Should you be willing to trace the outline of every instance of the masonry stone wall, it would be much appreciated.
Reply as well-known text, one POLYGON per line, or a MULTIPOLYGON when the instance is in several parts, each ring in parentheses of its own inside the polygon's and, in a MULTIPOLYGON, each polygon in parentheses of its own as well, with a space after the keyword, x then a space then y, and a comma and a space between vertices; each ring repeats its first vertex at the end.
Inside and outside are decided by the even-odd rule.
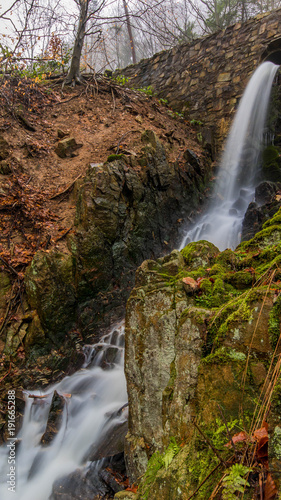
POLYGON ((202 121, 205 125, 215 127, 215 133, 221 138, 225 136, 229 127, 229 123, 241 96, 251 75, 261 61, 269 57, 270 53, 279 50, 281 55, 281 8, 272 12, 254 17, 243 24, 237 23, 225 29, 188 44, 179 45, 169 50, 155 54, 152 58, 143 60, 120 71, 124 75, 130 78, 129 85, 135 88, 151 86, 159 97, 165 98, 174 109, 185 113, 188 118, 202 121))

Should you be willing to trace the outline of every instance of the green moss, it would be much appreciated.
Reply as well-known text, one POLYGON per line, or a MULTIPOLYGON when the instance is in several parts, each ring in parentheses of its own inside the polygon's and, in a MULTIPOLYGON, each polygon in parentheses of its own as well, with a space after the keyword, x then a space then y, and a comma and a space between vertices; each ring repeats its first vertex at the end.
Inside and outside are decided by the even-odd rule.
POLYGON ((213 334, 216 341, 218 341, 225 337, 227 333, 236 323, 240 323, 244 321, 251 321, 253 318, 252 311, 254 310, 248 305, 252 302, 252 297, 249 297, 249 294, 247 294, 242 297, 236 298, 229 302, 226 307, 222 309, 221 313, 216 319, 211 329, 211 335, 213 334))
POLYGON ((180 449, 174 437, 172 437, 169 445, 166 450, 162 454, 157 451, 153 454, 148 462, 148 465, 142 481, 139 487, 138 494, 144 500, 148 500, 150 497, 150 488, 153 484, 159 470, 163 469, 167 470, 174 458, 178 453, 180 449))
POLYGON ((270 220, 266 221, 263 225, 263 229, 268 227, 273 226, 280 224, 281 226, 281 207, 270 220))
POLYGON ((279 152, 277 148, 272 145, 269 146, 264 149, 262 156, 263 160, 263 162, 268 165, 269 164, 270 164, 279 157, 279 152))
POLYGON ((209 279, 203 279, 200 283, 200 290, 201 290, 203 294, 212 294, 212 290, 213 290, 212 284, 209 279))
POLYGON ((274 430, 274 433, 271 439, 271 446, 274 456, 279 460, 281 460, 281 428, 278 426, 276 426, 274 430))
POLYGON ((209 271, 209 276, 213 276, 225 273, 228 268, 227 269, 227 265, 224 265, 220 263, 215 263, 209 271))
POLYGON ((113 154, 109 155, 106 161, 107 162, 109 163, 114 161, 116 160, 120 160, 124 158, 124 154, 113 154))
POLYGON ((6 295, 6 294, 9 290, 11 286, 11 283, 8 274, 4 272, 0 272, 0 298, 6 295))
POLYGON ((214 282, 213 291, 213 295, 216 296, 225 296, 225 285, 223 279, 219 277, 217 277, 214 282))
POLYGON ((204 358, 203 357, 202 363, 207 364, 211 364, 213 363, 218 364, 225 363, 229 363, 230 359, 232 361, 241 362, 245 362, 246 358, 245 354, 234 349, 230 349, 223 346, 215 351, 215 352, 210 354, 204 358))
POLYGON ((190 243, 183 249, 181 251, 185 261, 186 265, 194 269, 198 267, 205 267, 211 263, 219 252, 218 248, 214 245, 205 240, 201 240, 201 241, 190 243))
POLYGON ((217 256, 216 260, 216 264, 219 265, 223 266, 223 268, 236 270, 237 262, 237 253, 233 251, 230 249, 226 249, 217 256))
POLYGON ((270 339, 273 349, 276 345, 280 335, 281 310, 281 296, 280 294, 275 302, 273 307, 270 312, 269 321, 269 329, 270 339))
POLYGON ((263 163, 262 167, 264 175, 265 175, 266 179, 275 182, 281 180, 281 174, 280 163, 279 152, 277 148, 276 148, 272 145, 270 145, 264 150, 263 155, 263 163))
POLYGON ((228 274, 226 277, 227 282, 234 286, 237 289, 243 289, 248 288, 252 286, 255 279, 252 272, 245 270, 241 271, 238 271, 232 274, 228 274))

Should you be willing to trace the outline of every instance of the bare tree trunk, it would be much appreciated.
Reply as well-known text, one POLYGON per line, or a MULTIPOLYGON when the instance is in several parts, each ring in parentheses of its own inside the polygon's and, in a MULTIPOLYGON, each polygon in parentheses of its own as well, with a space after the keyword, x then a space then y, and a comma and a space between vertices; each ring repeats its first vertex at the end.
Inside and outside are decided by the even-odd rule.
POLYGON ((80 11, 78 28, 74 45, 73 53, 70 66, 65 82, 68 84, 72 82, 81 83, 80 68, 80 63, 83 45, 85 36, 87 19, 88 10, 89 2, 91 0, 79 0, 80 11))
POLYGON ((125 13, 126 19, 127 28, 129 37, 133 63, 136 64, 137 61, 136 58, 135 48, 134 41, 132 33, 130 18, 128 9, 127 5, 126 0, 123 0, 124 9, 125 13))

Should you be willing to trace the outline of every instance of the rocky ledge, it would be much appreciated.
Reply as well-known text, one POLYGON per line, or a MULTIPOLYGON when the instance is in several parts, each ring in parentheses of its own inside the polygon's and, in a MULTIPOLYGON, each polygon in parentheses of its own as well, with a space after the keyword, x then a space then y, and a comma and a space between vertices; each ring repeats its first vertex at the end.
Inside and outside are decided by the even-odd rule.
POLYGON ((223 477, 230 477, 234 464, 243 468, 237 473, 246 488, 244 497, 250 499, 262 471, 263 488, 272 481, 276 492, 280 479, 281 416, 280 411, 281 390, 278 381, 279 372, 281 300, 281 242, 281 210, 250 240, 242 243, 233 251, 228 249, 222 252, 207 241, 192 242, 180 252, 175 250, 171 254, 157 260, 146 260, 137 271, 135 286, 127 303, 126 326, 126 354, 125 367, 129 398, 129 430, 126 440, 126 459, 129 476, 138 486, 137 492, 117 494, 116 498, 156 499, 190 499, 208 499, 217 486, 219 496, 227 487, 223 477), (264 435, 264 456, 256 450, 261 448, 260 433, 264 435), (245 462, 251 467, 247 470, 249 482, 243 479, 246 473, 245 462))

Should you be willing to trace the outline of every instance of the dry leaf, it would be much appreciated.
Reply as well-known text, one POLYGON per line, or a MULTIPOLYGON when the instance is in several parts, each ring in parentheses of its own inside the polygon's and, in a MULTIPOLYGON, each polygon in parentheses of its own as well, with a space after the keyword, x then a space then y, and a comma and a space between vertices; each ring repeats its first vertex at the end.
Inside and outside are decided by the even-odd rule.
POLYGON ((269 475, 268 473, 264 490, 264 500, 274 500, 276 497, 278 492, 274 481, 270 473, 269 475))

